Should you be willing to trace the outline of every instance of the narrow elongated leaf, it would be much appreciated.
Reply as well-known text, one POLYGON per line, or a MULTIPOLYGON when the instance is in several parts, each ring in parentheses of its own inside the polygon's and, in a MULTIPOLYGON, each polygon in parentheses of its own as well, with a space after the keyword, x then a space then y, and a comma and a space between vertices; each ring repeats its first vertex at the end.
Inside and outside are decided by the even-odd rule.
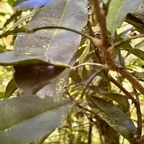
POLYGON ((46 62, 42 60, 42 58, 38 56, 31 56, 24 54, 19 54, 19 55, 14 52, 4 52, 6 53, 1 53, 0 56, 0 64, 5 66, 6 65, 15 65, 13 66, 18 65, 24 65, 29 64, 33 65, 37 64, 39 65, 46 64, 46 62))
POLYGON ((35 10, 33 11, 29 14, 27 16, 23 17, 15 23, 12 27, 13 29, 17 27, 27 20, 28 19, 32 17, 37 11, 38 10, 35 10))
POLYGON ((133 134, 135 133, 136 129, 133 123, 125 113, 124 113, 117 107, 111 103, 110 102, 106 102, 106 101, 99 98, 93 97, 91 95, 89 105, 91 106, 98 116, 99 116, 105 121, 115 130, 118 132, 129 141, 132 142, 134 140, 134 136, 133 134))
POLYGON ((12 78, 8 84, 6 88, 5 97, 5 98, 9 98, 17 88, 14 78, 12 78))
POLYGON ((125 18, 128 13, 132 13, 136 11, 139 6, 141 2, 141 0, 137 0, 132 2, 131 0, 111 0, 109 4, 107 18, 107 28, 112 35, 114 35, 116 29, 119 28, 125 19, 125 18))
POLYGON ((7 19, 7 20, 3 26, 4 27, 5 27, 11 22, 16 19, 16 17, 20 16, 22 12, 23 11, 19 11, 15 13, 9 18, 11 19, 7 19))
POLYGON ((115 93, 113 93, 105 92, 98 87, 96 86, 90 86, 89 88, 94 91, 101 96, 104 96, 102 98, 114 101, 117 103, 124 112, 128 112, 129 110, 129 105, 128 98, 125 96, 121 94, 115 93))
POLYGON ((129 52, 143 60, 144 60, 144 52, 142 50, 133 48, 125 47, 123 47, 123 49, 129 52))
POLYGON ((73 104, 70 102, 65 100, 61 101, 55 101, 54 102, 52 98, 42 99, 34 96, 32 97, 21 97, 10 99, 4 100, 0 102, 0 116, 1 114, 0 123, 1 123, 0 128, 0 143, 3 144, 25 144, 34 141, 51 132, 60 125, 61 120, 62 120, 66 117, 69 110, 73 104))
POLYGON ((101 93, 101 94, 110 99, 118 103, 120 107, 124 112, 128 112, 129 110, 129 105, 128 98, 127 97, 120 94, 114 93, 101 93))
POLYGON ((143 26, 144 28, 144 22, 135 16, 131 14, 128 14, 126 18, 126 22, 134 26, 137 31, 141 33, 144 33, 143 26))
POLYGON ((139 49, 144 46, 144 40, 143 40, 134 47, 137 49, 139 49))
POLYGON ((0 92, 0 99, 3 99, 5 96, 5 92, 0 92))

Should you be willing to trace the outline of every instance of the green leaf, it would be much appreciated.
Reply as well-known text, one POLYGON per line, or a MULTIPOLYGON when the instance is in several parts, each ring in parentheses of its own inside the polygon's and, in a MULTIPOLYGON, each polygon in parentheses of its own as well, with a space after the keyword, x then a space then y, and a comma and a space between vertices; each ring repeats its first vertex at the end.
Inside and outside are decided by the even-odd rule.
POLYGON ((95 113, 110 125, 115 131, 119 132, 122 136, 128 140, 128 141, 133 142, 134 138, 134 135, 133 135, 136 131, 136 129, 131 119, 117 107, 111 103, 106 101, 102 99, 91 96, 91 97, 87 99, 90 99, 89 104, 93 109, 95 113))
POLYGON ((123 47, 123 49, 138 57, 143 60, 144 60, 144 52, 142 50, 133 48, 125 47, 123 47))
POLYGON ((125 20, 126 16, 128 13, 132 13, 136 11, 139 6, 141 2, 141 0, 137 0, 132 2, 131 0, 111 0, 109 4, 107 18, 107 28, 109 32, 110 32, 113 36, 117 28, 119 28, 124 21, 125 20))
POLYGON ((26 55, 25 54, 21 54, 17 55, 16 53, 12 52, 4 52, 6 53, 1 53, 0 56, 0 64, 5 66, 10 65, 24 65, 29 64, 29 63, 33 65, 36 64, 46 64, 46 62, 42 61, 42 58, 41 58, 37 56, 38 57, 26 55))
MULTIPOLYGON (((29 54, 27 55, 38 57, 36 56, 42 57, 46 61, 48 60, 55 61, 67 64, 70 62, 76 50, 79 46, 81 39, 81 35, 75 33, 70 31, 59 29, 43 29, 45 30, 40 30, 34 33, 21 33, 17 36, 14 47, 14 51, 17 55, 22 54, 29 54)), ((48 5, 38 10, 30 22, 27 26, 27 28, 35 28, 49 26, 61 26, 77 30, 77 31, 81 31, 86 24, 87 22, 87 11, 86 4, 87 3, 82 0, 79 1, 75 0, 57 0, 59 1, 54 1, 48 5)))
MULTIPOLYGON (((55 99, 61 99, 65 90, 65 86, 66 88, 69 78, 69 71, 71 71, 67 68, 58 67, 50 66, 19 66, 15 67, 15 72, 14 77, 17 84, 17 87, 20 88, 21 92, 21 95, 36 95, 42 98, 49 96, 53 97, 55 99)), ((71 66, 75 61, 75 56, 71 61, 71 66)))
POLYGON ((14 52, 4 52, 6 53, 1 53, 0 56, 0 64, 4 66, 8 66, 11 65, 13 66, 22 65, 26 66, 24 65, 48 65, 46 66, 51 65, 65 67, 70 67, 68 66, 70 65, 59 62, 54 61, 47 59, 49 60, 45 61, 44 57, 40 56, 32 56, 25 54, 18 54, 14 52))
POLYGON ((144 46, 144 40, 143 40, 134 47, 137 49, 139 49, 144 46))
MULTIPOLYGON (((88 58, 88 54, 90 53, 90 47, 91 49, 90 45, 90 41, 88 41, 87 44, 84 44, 79 48, 78 53, 79 54, 78 59, 79 64, 86 62, 87 62, 88 58)), ((79 67, 78 70, 78 75, 83 79, 87 76, 87 72, 85 66, 81 67, 79 67)))
POLYGON ((5 27, 9 24, 11 24, 9 23, 17 19, 17 17, 19 17, 21 15, 22 11, 18 11, 12 15, 9 19, 8 18, 6 22, 5 22, 3 27, 5 27))
MULTIPOLYGON (((76 60, 75 55, 76 50, 79 46, 81 39, 81 35, 68 31, 64 30, 54 29, 52 30, 47 29, 43 30, 40 30, 34 33, 20 33, 17 37, 14 46, 14 51, 9 53, 4 53, 0 56, 0 60, 1 64, 6 65, 15 65, 15 72, 14 76, 18 89, 20 89, 19 93, 20 97, 0 101, 0 116, 1 114, 0 123, 2 124, 0 127, 0 143, 7 144, 25 144, 34 141, 51 132, 60 125, 61 120, 66 117, 68 111, 72 106, 71 102, 64 101, 62 97, 64 93, 68 80, 69 76, 69 68, 64 68, 66 66, 74 64, 76 60), (57 66, 61 66, 62 63, 63 67, 55 67, 57 66), (29 66, 31 65, 40 65, 38 66, 29 66), (54 66, 50 66, 53 62, 54 66)), ((86 24, 87 20, 87 11, 86 4, 83 0, 79 1, 75 0, 59 0, 52 3, 38 10, 36 14, 33 17, 27 28, 34 28, 48 26, 61 26, 71 28, 76 30, 81 31, 86 24)))
POLYGON ((137 31, 141 33, 144 33, 143 26, 144 28, 144 22, 138 18, 131 14, 128 14, 125 21, 130 24, 134 26, 137 31))
POLYGON ((26 21, 32 17, 37 11, 38 10, 33 10, 31 13, 24 17, 23 17, 15 23, 12 27, 12 29, 13 29, 19 26, 26 21))
POLYGON ((3 99, 5 96, 5 92, 0 92, 0 99, 3 99))
POLYGON ((129 105, 128 98, 124 95, 116 93, 112 93, 104 91, 99 87, 101 86, 89 86, 89 88, 97 93, 98 95, 99 96, 105 99, 111 100, 116 102, 119 106, 124 112, 128 112, 129 110, 129 105))
POLYGON ((137 10, 135 14, 136 14, 138 18, 140 18, 143 22, 144 20, 144 8, 143 10, 144 5, 144 1, 142 0, 140 5, 137 10))
POLYGON ((51 96, 53 91, 54 91, 56 83, 57 77, 59 75, 64 71, 64 68, 59 67, 47 66, 23 66, 21 67, 15 67, 16 73, 15 71, 14 77, 18 87, 18 89, 19 87, 22 91, 21 95, 32 95, 38 93, 39 96, 43 97, 47 96, 51 96))
MULTIPOLYGON (((75 55, 76 50, 80 44, 81 36, 72 32, 58 29, 52 30, 41 30, 31 34, 21 33, 19 34, 15 43, 15 47, 14 52, 18 55, 23 55, 27 54, 31 57, 36 57, 41 58, 45 61, 53 62, 58 65, 62 63, 69 64, 72 60, 75 55)), ((66 70, 62 69, 58 69, 54 67, 46 67, 48 66, 42 67, 43 66, 35 67, 29 67, 26 66, 22 67, 16 67, 15 79, 18 86, 22 91, 22 95, 31 94, 29 95, 35 94, 41 97, 50 96, 54 95, 56 97, 60 97, 64 94, 64 89, 67 83, 69 74, 69 70, 67 68, 66 70)), ((87 21, 87 13, 86 4, 84 1, 68 0, 59 0, 52 3, 40 9, 34 16, 31 21, 26 28, 34 28, 53 25, 54 26, 63 26, 75 29, 81 31, 87 21), (71 25, 71 23, 77 23, 77 25, 71 25), (47 12, 49 9, 49 13, 47 12)), ((71 65, 75 64, 76 59, 70 64, 71 65)))
POLYGON ((118 103, 120 107, 124 112, 128 112, 129 110, 129 105, 128 98, 127 97, 117 93, 101 93, 101 94, 110 99, 118 103))
POLYGON ((78 69, 74 69, 76 70, 71 70, 70 72, 70 76, 73 81, 77 83, 79 83, 83 80, 78 73, 78 69))
POLYGON ((15 79, 13 77, 8 84, 6 88, 5 94, 5 98, 9 98, 17 88, 15 81, 15 79))
POLYGON ((24 144, 32 142, 51 132, 60 125, 61 121, 66 118, 67 114, 69 110, 72 106, 72 102, 64 100, 60 101, 53 101, 53 99, 49 97, 45 99, 41 99, 37 97, 33 96, 34 97, 20 97, 9 99, 4 100, 0 102, 0 114, 1 116, 0 121, 1 125, 0 126, 0 143, 3 144, 24 144))

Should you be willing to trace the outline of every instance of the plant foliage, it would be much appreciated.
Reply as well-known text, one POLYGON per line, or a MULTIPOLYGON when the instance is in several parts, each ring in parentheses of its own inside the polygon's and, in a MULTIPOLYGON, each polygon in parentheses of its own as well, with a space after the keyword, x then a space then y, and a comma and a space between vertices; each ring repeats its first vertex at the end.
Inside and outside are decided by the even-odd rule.
POLYGON ((86 1, 82 0, 46 0, 42 1, 24 0, 12 1, 8 0, 1 4, 4 8, 4 13, 0 11, 1 24, 0 45, 0 61, 2 73, 2 81, 7 79, 7 85, 4 87, 1 83, 2 90, 0 93, 0 144, 38 144, 59 143, 74 144, 92 144, 96 143, 111 144, 113 143, 118 144, 122 143, 141 144, 144 142, 143 121, 143 102, 144 86, 143 79, 144 69, 143 71, 144 57, 143 46, 144 38, 143 29, 144 23, 142 14, 144 10, 142 0, 133 1, 129 0, 105 0, 101 1, 95 0, 86 1), (40 7, 34 10, 25 8, 35 8, 40 7), (6 11, 5 7, 10 7, 6 11))

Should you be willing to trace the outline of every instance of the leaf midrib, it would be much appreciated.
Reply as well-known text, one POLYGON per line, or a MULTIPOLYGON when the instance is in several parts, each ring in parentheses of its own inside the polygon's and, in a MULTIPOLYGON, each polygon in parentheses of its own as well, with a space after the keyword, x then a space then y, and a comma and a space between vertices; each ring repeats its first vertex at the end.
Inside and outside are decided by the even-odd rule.
MULTIPOLYGON (((51 39, 45 52, 44 56, 47 57, 48 48, 49 48, 54 38, 54 37, 56 34, 58 30, 59 29, 55 29, 55 30, 51 39)), ((66 8, 68 4, 68 0, 66 0, 65 8, 64 9, 61 19, 58 24, 57 26, 60 26, 63 20, 66 10, 66 8)))

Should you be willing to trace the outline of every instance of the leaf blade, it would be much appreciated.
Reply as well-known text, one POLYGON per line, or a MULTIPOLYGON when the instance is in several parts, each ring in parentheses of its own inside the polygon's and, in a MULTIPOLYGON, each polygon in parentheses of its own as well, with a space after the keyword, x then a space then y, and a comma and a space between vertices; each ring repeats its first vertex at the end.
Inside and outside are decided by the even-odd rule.
POLYGON ((3 107, 3 112, 1 109, 0 112, 1 114, 6 113, 6 114, 2 116, 0 120, 0 121, 4 124, 0 126, 0 143, 10 144, 12 143, 19 144, 23 144, 34 141, 42 137, 42 136, 51 132, 60 125, 61 120, 62 120, 66 117, 69 110, 73 104, 69 101, 64 100, 60 102, 60 101, 56 102, 52 100, 54 99, 49 98, 45 99, 41 99, 34 96, 35 97, 22 97, 11 99, 6 100, 0 102, 0 107, 3 107), (7 114, 11 111, 11 115, 7 114))
POLYGON ((129 141, 132 142, 134 139, 134 135, 133 135, 136 131, 136 129, 133 123, 128 117, 129 116, 125 116, 127 115, 123 113, 120 109, 109 102, 107 102, 99 98, 93 97, 90 98, 91 101, 93 101, 88 104, 91 106, 98 116, 99 116, 105 121, 115 130, 118 132, 129 141))
POLYGON ((141 2, 141 0, 136 0, 138 1, 131 2, 131 0, 118 0, 120 1, 115 0, 111 0, 108 8, 107 21, 107 28, 109 32, 111 32, 112 35, 114 35, 116 29, 119 28, 122 23, 125 19, 126 15, 129 13, 135 12, 139 6, 141 2), (130 7, 127 7, 128 6, 130 7))
MULTIPOLYGON (((67 64, 69 63, 80 43, 81 37, 81 36, 72 32, 64 30, 55 29, 51 30, 45 30, 47 29, 43 30, 40 30, 34 33, 28 34, 24 33, 20 33, 17 37, 16 42, 15 40, 14 52, 18 54, 23 53, 21 54, 29 53, 30 55, 37 56, 37 55, 43 57, 47 61, 48 58, 52 61, 56 61, 61 62, 67 64)), ((55 1, 52 3, 39 10, 34 16, 31 21, 28 25, 27 28, 35 28, 49 26, 61 26, 71 28, 76 30, 81 31, 84 26, 86 25, 87 19, 87 13, 86 4, 84 1, 68 0, 58 0, 60 1, 55 1), (77 23, 77 25, 72 25, 72 23, 77 23), (49 10, 49 13, 46 11, 49 10), (70 16, 73 15, 73 17, 70 16)))

